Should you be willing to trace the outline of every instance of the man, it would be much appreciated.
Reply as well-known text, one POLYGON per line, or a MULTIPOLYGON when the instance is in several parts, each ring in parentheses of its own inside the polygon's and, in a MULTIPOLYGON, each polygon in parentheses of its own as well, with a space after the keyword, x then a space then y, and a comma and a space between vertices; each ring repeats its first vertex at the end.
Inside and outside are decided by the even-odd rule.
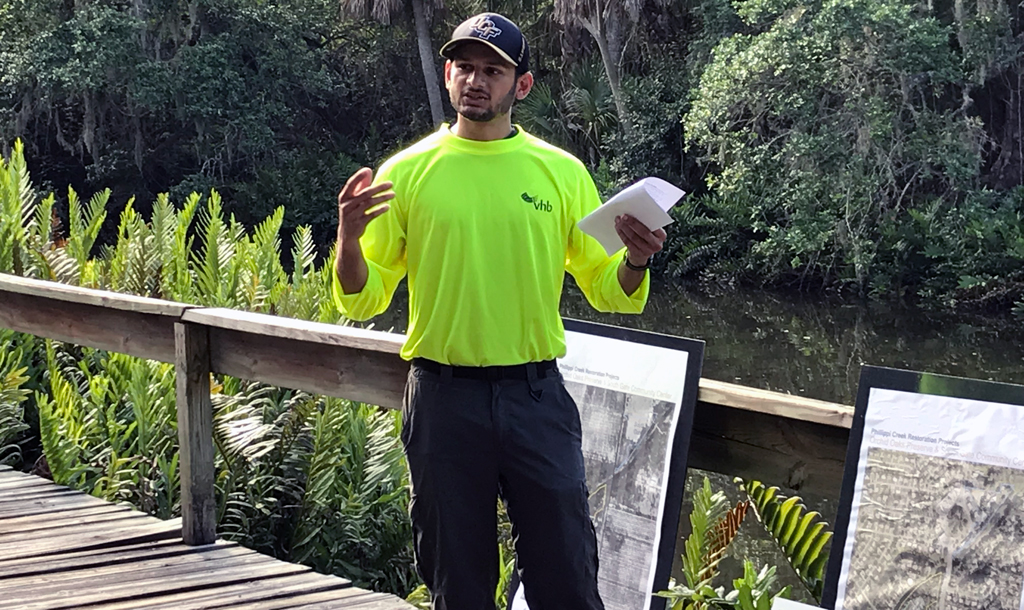
POLYGON ((411 513, 418 570, 431 592, 435 608, 449 610, 493 610, 498 569, 496 503, 499 496, 508 504, 525 593, 532 610, 595 610, 604 608, 598 594, 596 542, 588 511, 578 412, 554 363, 566 351, 559 302, 566 269, 598 310, 640 313, 648 296, 648 259, 661 248, 665 235, 627 216, 617 220, 617 229, 627 247, 624 254, 608 257, 597 241, 579 231, 576 222, 600 204, 593 181, 578 159, 523 132, 511 124, 510 107, 529 93, 534 79, 528 70, 529 48, 517 26, 500 15, 485 12, 462 23, 443 48, 445 82, 458 120, 395 155, 381 166, 374 185, 367 167, 353 175, 340 193, 335 298, 349 318, 365 320, 385 310, 400 279, 409 273, 409 329, 402 356, 412 361, 404 402, 402 439, 408 460, 412 485, 411 513))

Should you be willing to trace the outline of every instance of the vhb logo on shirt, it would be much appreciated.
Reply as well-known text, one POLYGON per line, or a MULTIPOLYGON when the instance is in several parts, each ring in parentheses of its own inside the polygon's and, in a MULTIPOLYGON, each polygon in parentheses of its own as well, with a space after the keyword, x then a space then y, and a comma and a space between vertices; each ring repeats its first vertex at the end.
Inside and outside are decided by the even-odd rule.
POLYGON ((548 212, 552 212, 553 208, 550 202, 530 196, 527 192, 522 192, 521 197, 525 202, 534 204, 534 209, 548 212))
POLYGON ((481 17, 473 25, 473 30, 479 33, 484 40, 488 40, 501 34, 502 30, 497 27, 489 17, 481 17))

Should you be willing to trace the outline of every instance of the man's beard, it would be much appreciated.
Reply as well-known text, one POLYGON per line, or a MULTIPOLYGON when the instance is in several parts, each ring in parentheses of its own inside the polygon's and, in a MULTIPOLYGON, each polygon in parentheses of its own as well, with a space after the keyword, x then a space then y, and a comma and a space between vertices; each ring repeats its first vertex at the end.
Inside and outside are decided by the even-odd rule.
POLYGON ((514 102, 516 85, 514 84, 508 93, 499 103, 497 108, 470 108, 465 111, 459 110, 460 115, 468 120, 476 122, 487 122, 491 121, 498 116, 504 115, 509 113, 514 102))

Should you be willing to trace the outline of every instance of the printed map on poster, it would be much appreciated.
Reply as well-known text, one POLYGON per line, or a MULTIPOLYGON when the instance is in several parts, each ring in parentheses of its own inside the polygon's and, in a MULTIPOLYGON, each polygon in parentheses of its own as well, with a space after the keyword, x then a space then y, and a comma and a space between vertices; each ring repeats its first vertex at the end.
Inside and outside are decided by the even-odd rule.
POLYGON ((1019 406, 877 388, 871 388, 835 610, 873 610, 880 607, 904 610, 1019 610, 1024 608, 1024 408, 1019 406))

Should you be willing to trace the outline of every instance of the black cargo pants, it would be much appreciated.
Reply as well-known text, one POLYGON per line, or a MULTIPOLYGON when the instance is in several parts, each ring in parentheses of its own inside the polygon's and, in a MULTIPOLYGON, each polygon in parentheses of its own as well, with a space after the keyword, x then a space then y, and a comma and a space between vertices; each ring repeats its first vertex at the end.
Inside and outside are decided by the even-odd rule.
POLYGON ((493 610, 498 568, 496 501, 503 497, 513 526, 520 575, 531 610, 604 610, 597 589, 597 557, 595 533, 589 515, 581 441, 581 426, 578 411, 553 363, 481 368, 450 367, 416 359, 411 367, 404 401, 402 438, 411 472, 412 494, 410 509, 418 570, 433 595, 435 610, 493 610))

